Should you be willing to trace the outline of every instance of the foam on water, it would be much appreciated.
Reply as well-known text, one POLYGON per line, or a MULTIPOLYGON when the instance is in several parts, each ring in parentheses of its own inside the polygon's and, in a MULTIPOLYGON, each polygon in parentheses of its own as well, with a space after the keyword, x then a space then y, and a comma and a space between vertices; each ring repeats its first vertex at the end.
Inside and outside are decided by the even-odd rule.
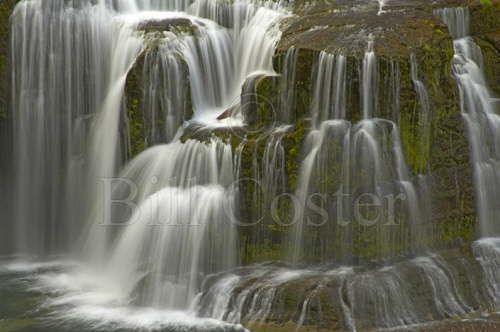
POLYGON ((134 306, 129 303, 129 299, 125 299, 100 286, 99 279, 94 276, 86 274, 83 266, 67 261, 55 261, 35 262, 16 260, 0 264, 0 273, 10 272, 23 273, 21 278, 15 277, 18 281, 22 279, 27 291, 42 293, 43 299, 40 308, 49 313, 47 319, 55 324, 84 324, 91 329, 121 330, 128 329, 155 330, 159 329, 199 331, 246 331, 241 325, 226 323, 212 318, 197 318, 194 312, 184 311, 165 310, 134 306))

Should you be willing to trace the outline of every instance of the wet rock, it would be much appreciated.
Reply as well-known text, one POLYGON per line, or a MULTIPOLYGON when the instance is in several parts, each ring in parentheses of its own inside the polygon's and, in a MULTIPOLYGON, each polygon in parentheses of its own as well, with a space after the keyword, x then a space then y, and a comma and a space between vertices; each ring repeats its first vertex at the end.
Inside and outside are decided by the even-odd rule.
MULTIPOLYGON (((433 255, 422 256, 383 267, 371 268, 362 270, 342 268, 326 269, 307 269, 301 270, 269 264, 258 264, 238 269, 233 272, 210 277, 203 287, 202 307, 209 308, 211 301, 217 301, 212 296, 221 296, 221 285, 228 284, 223 281, 238 275, 238 279, 231 279, 237 284, 224 289, 224 296, 230 296, 226 309, 229 317, 240 317, 237 321, 253 331, 287 331, 291 329, 298 331, 344 331, 349 330, 376 331, 382 328, 396 328, 402 325, 412 325, 419 331, 445 331, 445 329, 426 329, 433 326, 468 326, 460 323, 488 312, 489 308, 476 305, 478 300, 482 303, 491 303, 491 299, 481 296, 488 292, 487 287, 481 280, 485 277, 485 271, 479 263, 482 258, 473 253, 470 245, 457 249, 442 251, 433 255), (217 294, 209 291, 213 287, 218 290, 217 294)), ((495 319, 490 314, 487 319, 495 319)))
POLYGON ((186 33, 192 35, 197 31, 197 28, 190 19, 184 18, 166 18, 168 19, 156 20, 152 20, 140 23, 137 28, 139 31, 143 31, 147 33, 158 32, 163 32, 186 33))
POLYGON ((147 46, 137 59, 127 76, 125 88, 125 110, 121 118, 121 136, 124 143, 121 150, 123 160, 129 160, 152 145, 164 143, 168 143, 181 125, 192 117, 192 108, 187 64, 180 55, 162 48, 163 38, 155 38, 146 40, 147 46), (168 64, 163 65, 162 61, 166 61, 164 55, 168 58, 168 64), (162 91, 156 94, 155 91, 162 91))
POLYGON ((375 51, 378 55, 397 56, 409 55, 415 49, 421 48, 430 43, 435 43, 438 39, 448 37, 444 35, 436 35, 436 29, 447 30, 442 24, 432 16, 431 6, 417 1, 391 2, 379 16, 379 8, 376 1, 334 1, 327 4, 320 2, 316 5, 299 11, 296 16, 286 19, 282 25, 283 35, 278 46, 279 50, 285 50, 293 46, 297 48, 304 48, 335 53, 336 52, 346 55, 353 54, 361 54, 365 51, 368 37, 371 33, 375 38, 375 51))
MULTIPOLYGON (((9 115, 9 109, 10 87, 8 67, 8 59, 9 55, 8 52, 9 48, 8 44, 9 32, 9 18, 15 6, 20 0, 4 0, 0 5, 0 127, 0 132, 4 133, 7 131, 3 127, 3 122, 9 115)), ((2 142, 7 139, 2 138, 2 142)))
POLYGON ((237 113, 240 109, 240 105, 234 105, 226 110, 217 117, 217 120, 223 120, 231 117, 237 113))
POLYGON ((500 96, 500 1, 483 1, 481 2, 476 2, 469 8, 471 19, 471 32, 476 42, 482 49, 484 61, 484 69, 487 80, 496 97, 500 96))

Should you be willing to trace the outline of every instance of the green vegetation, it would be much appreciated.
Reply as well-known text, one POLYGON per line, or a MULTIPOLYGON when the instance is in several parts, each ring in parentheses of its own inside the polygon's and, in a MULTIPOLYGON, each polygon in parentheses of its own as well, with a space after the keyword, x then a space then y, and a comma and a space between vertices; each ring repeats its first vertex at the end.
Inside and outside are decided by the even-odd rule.
POLYGON ((9 59, 8 49, 9 51, 9 31, 10 17, 15 5, 20 0, 3 0, 0 4, 0 121, 6 119, 8 115, 9 96, 10 92, 9 85, 9 74, 7 68, 9 59))
POLYGON ((493 5, 492 0, 480 0, 480 2, 483 6, 488 7, 492 7, 493 5))

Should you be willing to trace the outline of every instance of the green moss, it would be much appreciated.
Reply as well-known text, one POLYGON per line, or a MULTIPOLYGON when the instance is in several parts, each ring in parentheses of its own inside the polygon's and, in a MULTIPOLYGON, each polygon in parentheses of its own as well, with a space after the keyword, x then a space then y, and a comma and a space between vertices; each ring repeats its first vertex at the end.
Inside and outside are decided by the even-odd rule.
POLYGON ((483 67, 486 79, 490 88, 495 96, 500 96, 500 49, 496 48, 495 44, 496 42, 500 48, 500 27, 498 35, 487 34, 482 37, 475 37, 474 40, 480 47, 482 51, 483 57, 484 67, 483 67))
POLYGON ((287 152, 286 165, 287 174, 289 189, 292 193, 297 187, 300 168, 301 154, 301 146, 306 134, 306 120, 299 120, 293 131, 288 134, 284 137, 284 145, 287 152))
MULTIPOLYGON (((458 90, 452 74, 451 63, 454 52, 452 39, 446 27, 432 16, 429 7, 421 11, 387 14, 381 18, 375 15, 347 18, 330 11, 308 11, 307 15, 291 18, 284 25, 285 31, 274 58, 274 64, 279 73, 289 46, 294 45, 298 50, 296 79, 293 83, 295 101, 290 115, 292 128, 282 138, 285 153, 286 193, 293 193, 297 188, 301 163, 304 156, 303 142, 310 128, 313 70, 320 49, 333 53, 340 52, 347 58, 347 120, 354 124, 362 118, 360 71, 365 43, 353 44, 351 49, 343 45, 353 37, 341 29, 358 29, 362 26, 366 34, 372 25, 380 28, 375 29, 379 92, 376 116, 397 123, 406 161, 418 186, 417 177, 427 180, 431 203, 423 208, 429 213, 431 220, 412 229, 402 205, 396 213, 397 226, 386 227, 357 225, 353 223, 345 229, 332 231, 321 228, 306 231, 311 251, 310 261, 320 260, 322 256, 342 259, 341 255, 350 254, 357 261, 408 253, 415 248, 442 248, 475 239, 474 191, 466 131, 460 112, 458 90), (423 114, 411 78, 410 54, 416 54, 419 70, 419 79, 424 82, 430 99, 430 114, 423 114), (324 235, 334 233, 333 244, 325 244, 324 235), (312 34, 306 33, 310 27, 329 25, 328 29, 314 29, 312 34), (397 76, 398 92, 391 90, 395 84, 391 75, 397 76), (413 244, 410 237, 418 240, 413 244), (384 237, 392 240, 381 241, 384 237), (392 72, 397 67, 397 75, 392 72)), ((262 158, 269 132, 280 118, 278 97, 282 91, 278 77, 265 77, 257 81, 254 118, 249 127, 241 132, 215 131, 215 135, 231 143, 234 150, 242 146, 240 177, 254 179, 262 170, 262 158)), ((277 225, 267 214, 260 224, 241 229, 242 256, 245 263, 283 258, 289 229, 277 225)), ((258 214, 265 205, 255 186, 249 182, 241 188, 241 211, 243 220, 250 224, 260 218, 258 214)), ((312 185, 321 192, 334 192, 339 185, 339 171, 331 161, 328 171, 315 178, 312 185)), ((284 223, 293 219, 291 203, 283 201, 277 212, 277 216, 284 223)), ((496 38, 491 23, 495 18, 489 14, 481 13, 488 20, 482 28, 488 30, 488 38, 496 38)), ((488 40, 489 47, 484 58, 489 64, 496 54, 492 51, 495 44, 488 40)), ((340 155, 339 148, 333 141, 328 148, 332 155, 340 155)), ((354 182, 363 183, 364 173, 360 172, 354 182)), ((388 216, 382 215, 380 220, 387 220, 388 216)), ((387 141, 386 146, 392 146, 393 142, 387 141)), ((363 189, 355 186, 352 190, 363 189)))
POLYGON ((33 320, 31 319, 0 319, 0 331, 5 332, 13 332, 28 331, 28 327, 29 328, 33 326, 33 320))
POLYGON ((9 56, 9 42, 10 16, 15 6, 20 0, 2 0, 0 4, 0 121, 7 119, 9 116, 9 104, 10 94, 8 66, 9 56))
POLYGON ((277 261, 282 260, 285 258, 283 250, 283 246, 280 244, 274 244, 269 241, 265 241, 264 243, 260 243, 256 245, 252 245, 248 246, 244 254, 244 262, 249 263, 272 261, 277 261))
POLYGON ((471 34, 475 36, 480 37, 487 33, 499 31, 500 21, 500 2, 498 1, 483 0, 479 5, 473 5, 469 7, 470 15, 470 28, 471 34))
POLYGON ((140 24, 137 29, 146 33, 154 33, 170 32, 182 34, 194 35, 199 29, 188 19, 178 18, 171 18, 157 21, 150 21, 140 24))
POLYGON ((146 139, 144 130, 145 124, 145 119, 143 115, 142 106, 143 91, 142 86, 142 68, 144 64, 144 55, 141 55, 127 77, 125 92, 126 100, 126 121, 127 125, 122 132, 123 132, 124 141, 129 142, 127 154, 123 159, 129 159, 143 151, 146 146, 146 139))
MULTIPOLYGON (((158 56, 159 46, 163 41, 163 37, 161 33, 147 35, 145 42, 146 44, 143 52, 138 57, 135 63, 128 73, 125 88, 125 103, 126 111, 122 119, 123 126, 121 128, 122 142, 127 142, 121 151, 124 151, 123 160, 128 160, 140 153, 150 146, 156 144, 166 143, 169 138, 167 130, 167 121, 176 121, 176 123, 169 123, 168 125, 181 126, 183 121, 190 119, 192 116, 192 105, 190 95, 187 64, 179 57, 179 65, 183 71, 184 76, 180 78, 178 84, 184 84, 185 89, 181 90, 182 97, 178 96, 182 102, 181 107, 175 111, 183 115, 177 118, 170 117, 158 110, 153 114, 146 112, 143 108, 145 104, 144 98, 146 94, 144 84, 147 84, 146 80, 151 73, 149 71, 152 69, 150 65, 151 60, 158 56), (149 57, 149 67, 146 61, 149 57)), ((163 84, 157 89, 166 89, 163 80, 157 84, 163 84)), ((161 104, 157 101, 149 101, 153 103, 161 104)))
POLYGON ((487 8, 491 8, 493 5, 492 1, 490 0, 480 0, 481 5, 487 8))

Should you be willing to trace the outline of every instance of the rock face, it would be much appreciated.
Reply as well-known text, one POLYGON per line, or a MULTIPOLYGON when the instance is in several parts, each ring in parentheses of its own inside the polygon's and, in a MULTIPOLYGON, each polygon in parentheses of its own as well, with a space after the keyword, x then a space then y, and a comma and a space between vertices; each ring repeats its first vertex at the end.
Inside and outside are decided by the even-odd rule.
MULTIPOLYGON (((222 304, 215 310, 218 315, 230 321, 240 321, 253 331, 369 331, 397 326, 422 323, 454 317, 474 317, 476 310, 487 310, 491 306, 495 306, 495 298, 489 287, 499 281, 497 272, 490 274, 500 263, 499 251, 494 248, 499 242, 486 241, 428 256, 423 256, 389 266, 349 268, 291 269, 284 265, 258 264, 213 277, 205 282, 203 295, 200 299, 201 305, 205 302, 222 304), (484 265, 484 259, 490 262, 484 265)), ((200 313, 209 316, 214 315, 213 307, 200 313)))
MULTIPOLYGON (((432 206, 431 218, 427 224, 429 237, 422 240, 428 247, 445 247, 461 241, 471 241, 474 237, 474 200, 467 139, 458 104, 458 92, 452 76, 450 64, 453 53, 452 39, 445 26, 435 19, 430 8, 424 9, 417 7, 386 8, 387 13, 377 15, 378 8, 363 2, 351 3, 339 1, 312 7, 298 5, 296 9, 297 15, 286 20, 282 26, 283 34, 275 56, 275 64, 282 74, 281 79, 269 78, 256 84, 257 95, 270 101, 278 117, 277 121, 293 125, 283 137, 285 192, 293 193, 296 188, 305 133, 309 130, 314 86, 314 78, 317 72, 318 51, 345 55, 347 64, 347 74, 346 119, 354 123, 362 119, 362 84, 360 76, 364 54, 371 34, 374 41, 374 49, 377 59, 378 97, 376 103, 375 117, 391 120, 398 125, 405 157, 414 174, 427 178, 431 184, 432 206), (411 75, 411 57, 416 59, 419 75, 429 94, 430 114, 422 114, 418 98, 411 75), (289 119, 283 118, 281 100, 275 96, 283 96, 283 88, 294 93, 289 119), (291 47, 296 51, 294 82, 282 82, 289 70, 287 60, 291 47)), ((284 244, 283 231, 271 219, 261 225, 245 230, 244 243, 251 243, 246 247, 245 256, 250 261, 275 257, 284 244), (263 241, 262 233, 271 235, 263 241), (262 252, 275 253, 270 255, 262 252)), ((242 161, 242 173, 248 178, 264 171, 262 167, 256 170, 255 163, 264 163, 259 157, 264 155, 265 141, 256 139, 254 143, 244 145, 242 161)), ((355 260, 385 256, 375 243, 371 244, 361 240, 359 244, 353 243, 352 255, 355 260)), ((242 213, 249 222, 257 217, 249 211, 256 211, 255 194, 251 187, 242 190, 242 207, 248 207, 249 215, 242 213)))
POLYGON ((10 212, 12 204, 9 203, 12 198, 11 184, 12 174, 11 166, 12 146, 12 128, 11 123, 12 115, 10 111, 10 96, 11 92, 10 85, 9 56, 8 52, 9 48, 9 18, 15 5, 20 0, 5 0, 0 3, 0 192, 5 193, 6 197, 1 197, 0 202, 6 202, 4 206, 0 205, 0 209, 2 209, 4 218, 0 222, 0 226, 3 230, 0 236, 0 254, 7 249, 11 240, 3 237, 10 233, 10 228, 12 225, 10 217, 10 212))
MULTIPOLYGON (((485 72, 492 90, 500 96, 500 2, 491 0, 437 0, 430 3, 424 0, 394 0, 381 9, 375 0, 341 0, 309 2, 297 0, 294 4, 294 14, 281 23, 282 36, 273 59, 278 75, 251 77, 243 88, 241 105, 227 111, 222 117, 230 117, 236 110, 244 115, 247 123, 246 127, 209 129, 192 127, 185 129, 182 140, 195 139, 204 141, 215 135, 231 145, 239 167, 239 219, 240 255, 246 267, 234 273, 239 279, 230 293, 239 310, 241 321, 256 331, 288 331, 302 325, 297 331, 331 331, 351 329, 355 318, 357 328, 377 328, 460 316, 481 308, 481 303, 494 304, 487 288, 478 288, 498 272, 486 270, 481 264, 486 257, 482 247, 467 245, 475 239, 476 216, 469 147, 459 104, 458 90, 451 71, 453 51, 452 39, 446 27, 432 14, 433 8, 467 6, 471 14, 471 34, 483 51, 485 72), (403 218, 400 225, 388 232, 391 238, 381 237, 386 229, 375 226, 351 226, 345 229, 322 227, 309 231, 308 251, 302 258, 309 263, 335 262, 356 265, 356 269, 327 271, 294 270, 282 265, 269 267, 258 262, 288 259, 291 227, 296 212, 287 197, 296 193, 301 183, 301 166, 310 148, 306 139, 315 126, 314 100, 321 56, 342 55, 345 60, 345 121, 354 126, 363 120, 363 61, 371 40, 376 58, 376 98, 373 105, 375 118, 388 120, 396 125, 405 161, 411 172, 411 180, 424 189, 425 210, 416 244, 408 240, 408 221, 403 218), (418 259, 406 259, 424 249, 441 250, 439 255, 418 259), (395 289, 399 295, 402 288, 409 302, 389 297, 382 303, 376 302, 395 289), (453 297, 451 303, 437 293, 436 286, 452 288, 453 297), (422 82, 427 94, 428 113, 419 94, 416 81, 422 82), (283 197, 272 206, 272 198, 283 197), (275 277, 291 271, 284 279, 275 277), (391 268, 380 268, 391 262, 391 268)), ((150 146, 170 141, 178 127, 192 116, 188 68, 181 55, 172 51, 167 69, 158 49, 165 46, 165 36, 171 34, 196 35, 196 28, 186 18, 146 22, 137 28, 147 36, 147 45, 128 75, 122 120, 123 160, 129 160, 150 146)), ((0 8, 0 144, 5 144, 4 135, 8 136, 8 84, 7 65, 8 17, 17 0, 3 0, 0 8)), ((325 163, 333 167, 315 177, 313 185, 330 194, 335 192, 339 184, 335 156, 339 154, 339 147, 332 143, 325 163)), ((206 295, 216 283, 215 279, 205 285, 206 295)), ((391 144, 394 136, 385 139, 391 144)))
MULTIPOLYGON (((125 91, 125 111, 122 118, 122 124, 123 160, 128 160, 152 145, 169 142, 183 122, 191 118, 192 114, 188 71, 187 64, 174 49, 170 52, 160 52, 159 48, 166 47, 163 43, 169 43, 163 32, 174 30, 178 34, 177 26, 189 26, 189 20, 177 19, 175 20, 147 22, 140 26, 139 30, 151 31, 146 33, 147 46, 137 59, 133 67, 128 74, 125 91)), ((170 38, 174 38, 171 34, 170 38)))
POLYGON ((167 32, 165 31, 180 33, 187 33, 192 34, 197 31, 196 26, 192 24, 191 20, 184 18, 169 18, 171 19, 154 20, 143 22, 136 28, 140 31, 144 31, 145 33, 160 32, 167 32))
MULTIPOLYGON (((296 186, 300 150, 310 114, 313 84, 319 51, 345 55, 347 63, 347 119, 356 123, 361 117, 362 109, 360 93, 362 88, 359 76, 370 33, 374 41, 374 51, 377 57, 378 93, 375 116, 393 121, 398 127, 406 160, 414 175, 425 179, 429 185, 428 191, 430 212, 426 234, 422 239, 423 245, 429 248, 446 248, 475 239, 476 212, 474 206, 474 194, 466 129, 460 112, 457 86, 452 76, 450 64, 453 56, 452 39, 445 26, 432 15, 433 7, 424 2, 391 2, 382 15, 377 15, 378 8, 363 1, 353 2, 336 1, 309 6, 296 4, 296 16, 288 18, 282 25, 283 35, 278 45, 275 62, 283 80, 287 78, 287 57, 292 47, 297 53, 295 63, 295 81, 286 83, 274 78, 256 83, 257 94, 271 101, 278 116, 282 106, 275 96, 282 95, 284 90, 293 87, 294 99, 291 118, 293 127, 284 136, 285 192, 292 193, 296 186), (423 114, 412 76, 412 56, 418 67, 418 76, 427 89, 431 113, 423 114), (393 81, 396 67, 397 97, 391 96, 391 85, 393 81), (285 142, 288 137, 296 138, 295 142, 285 142)), ((493 89, 498 89, 498 50, 493 46, 497 43, 499 2, 492 3, 435 1, 432 5, 436 8, 450 6, 471 6, 471 21, 496 23, 472 24, 472 34, 483 46, 486 70, 493 89)), ((267 226, 260 225, 243 231, 246 246, 243 250, 249 261, 279 257, 283 246, 283 230, 270 221, 267 226)), ((355 260, 385 256, 378 244, 362 241, 351 250, 355 260)), ((252 153, 243 151, 242 173, 248 177, 256 162, 261 163, 264 142, 257 140, 252 153)), ((243 206, 255 212, 255 195, 251 187, 242 191, 243 206)), ((250 223, 256 217, 250 213, 247 217, 250 223)), ((283 123, 287 123, 286 119, 278 118, 283 123)), ((405 252, 404 244, 399 250, 405 252)))
MULTIPOLYGON (((7 133, 8 129, 7 120, 10 115, 9 112, 10 93, 11 93, 9 81, 10 77, 8 62, 9 62, 9 56, 8 52, 9 48, 9 18, 15 6, 19 0, 5 0, 0 5, 0 129, 1 134, 7 133)), ((2 137, 2 142, 6 142, 6 137, 2 137)))
POLYGON ((9 28, 9 18, 15 5, 20 0, 5 0, 0 5, 0 121, 4 120, 8 115, 8 102, 10 91, 8 83, 8 70, 9 28))
MULTIPOLYGON (((364 56, 371 41, 376 59, 376 97, 373 117, 389 120, 396 125, 405 161, 419 190, 425 187, 421 198, 425 201, 425 216, 418 227, 422 233, 417 243, 410 243, 406 238, 408 219, 392 230, 398 239, 387 246, 375 235, 384 231, 375 227, 355 227, 346 231, 319 229, 308 235, 314 239, 308 261, 320 261, 333 259, 350 263, 361 263, 376 259, 397 259, 401 255, 413 254, 420 249, 444 249, 472 241, 476 238, 476 211, 469 148, 465 126, 460 111, 458 91, 451 69, 453 42, 446 26, 432 14, 435 8, 465 6, 471 9, 471 33, 484 52, 484 65, 491 88, 499 92, 499 2, 458 0, 420 1, 392 1, 381 9, 375 1, 337 1, 309 3, 297 0, 294 4, 293 14, 281 23, 282 35, 274 56, 274 64, 279 76, 259 76, 250 78, 242 89, 242 104, 238 108, 246 118, 247 126, 243 128, 220 129, 187 128, 182 139, 194 138, 204 141, 215 135, 230 143, 238 156, 240 201, 239 207, 241 255, 244 262, 249 263, 272 259, 286 259, 289 255, 288 245, 294 213, 292 206, 285 196, 295 194, 300 183, 301 166, 308 151, 306 138, 314 127, 314 96, 320 56, 340 54, 345 58, 345 120, 356 126, 363 117, 363 85, 362 76, 364 56), (424 101, 419 93, 416 80, 422 84, 427 94, 424 101), (348 248, 332 247, 332 243, 349 243, 348 248), (271 199, 284 196, 271 210, 271 199)), ((164 32, 196 34, 196 30, 185 20, 166 20, 145 23, 138 28, 151 36, 150 45, 140 57, 129 75, 127 85, 127 111, 123 135, 128 143, 126 160, 156 142, 166 141, 161 135, 152 140, 149 136, 151 123, 162 126, 169 120, 176 125, 190 118, 191 106, 189 100, 184 104, 181 118, 174 119, 158 118, 153 123, 144 110, 145 86, 148 82, 145 59, 153 57, 164 32)), ((314 180, 331 195, 337 187, 334 170, 314 180)), ((187 78, 187 67, 182 63, 182 77, 187 78)), ((186 78, 182 83, 186 90, 189 86, 186 78)))
POLYGON ((471 23, 471 33, 483 52, 485 73, 488 80, 489 85, 496 96, 500 96, 500 31, 499 27, 500 3, 499 1, 482 1, 480 5, 477 4, 470 7, 471 23))

